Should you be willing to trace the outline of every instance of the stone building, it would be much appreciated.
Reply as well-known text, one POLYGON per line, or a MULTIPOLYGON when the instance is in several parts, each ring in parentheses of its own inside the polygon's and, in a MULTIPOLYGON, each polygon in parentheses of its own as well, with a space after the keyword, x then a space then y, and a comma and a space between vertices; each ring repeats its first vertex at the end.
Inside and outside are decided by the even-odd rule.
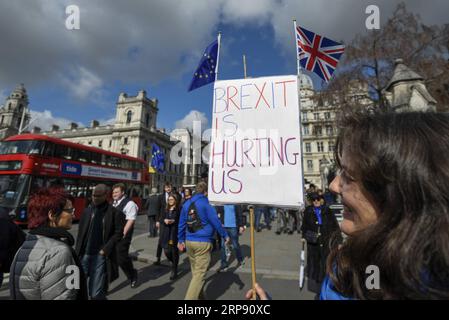
MULTIPOLYGON (((318 91, 314 90, 313 82, 309 76, 302 74, 300 78, 301 117, 303 140, 303 162, 304 176, 306 185, 311 183, 324 191, 328 186, 327 178, 329 173, 334 165, 334 153, 337 135, 338 135, 337 120, 337 115, 341 106, 338 95, 328 95, 324 99, 318 91)), ((350 89, 346 95, 345 99, 355 102, 358 105, 365 106, 372 103, 367 94, 367 87, 357 82, 350 83, 350 89)))
POLYGON ((178 142, 174 141, 170 141, 170 137, 165 131, 165 129, 157 129, 158 100, 148 98, 145 90, 140 90, 136 96, 129 96, 125 93, 121 93, 116 104, 116 115, 114 124, 102 125, 96 120, 92 120, 90 127, 80 127, 75 123, 71 123, 68 128, 60 128, 54 124, 50 131, 40 132, 39 128, 34 128, 33 132, 43 134, 98 148, 143 159, 149 163, 151 160, 152 144, 155 143, 160 147, 165 156, 165 173, 152 173, 152 186, 158 187, 159 191, 162 191, 164 182, 168 181, 177 186, 181 185, 183 181, 183 167, 180 165, 174 165, 170 160, 170 150, 178 142))
POLYGON ((7 98, 4 104, 0 108, 0 141, 7 137, 18 134, 22 130, 28 125, 30 118, 30 114, 28 108, 29 101, 28 100, 28 96, 25 88, 23 84, 20 84, 7 98))
MULTIPOLYGON (((37 134, 43 134, 98 148, 143 159, 149 163, 151 160, 152 144, 156 143, 161 149, 165 156, 165 172, 161 174, 157 173, 151 173, 152 186, 158 187, 162 192, 164 182, 168 181, 177 186, 182 185, 185 180, 183 163, 176 165, 170 161, 170 152, 173 146, 180 142, 175 139, 171 139, 164 129, 157 129, 158 99, 148 99, 146 91, 142 90, 135 96, 129 96, 125 93, 121 93, 116 104, 116 116, 113 124, 101 124, 96 120, 92 120, 89 127, 81 127, 73 121, 67 128, 61 128, 53 123, 50 130, 44 131, 37 127, 32 128, 31 132, 37 134)), ((28 109, 28 96, 22 83, 7 98, 4 105, 0 107, 0 140, 21 132, 29 132, 30 115, 28 109), (22 130, 19 129, 22 124, 22 130)), ((189 181, 193 179, 189 171, 189 181)), ((200 175, 200 171, 193 173, 200 175)))
POLYGON ((386 88, 384 93, 392 109, 397 112, 412 111, 420 111, 424 112, 431 111, 436 111, 436 100, 431 96, 426 87, 424 82, 424 78, 408 67, 404 64, 402 59, 397 59, 395 62, 395 68, 391 79, 386 88))
POLYGON ((335 125, 336 111, 334 106, 322 103, 317 99, 312 80, 309 76, 302 74, 300 78, 301 116, 303 140, 303 165, 305 182, 314 184, 319 188, 323 188, 328 187, 323 184, 322 174, 324 169, 323 165, 331 165, 333 162, 333 155, 337 131, 335 125))

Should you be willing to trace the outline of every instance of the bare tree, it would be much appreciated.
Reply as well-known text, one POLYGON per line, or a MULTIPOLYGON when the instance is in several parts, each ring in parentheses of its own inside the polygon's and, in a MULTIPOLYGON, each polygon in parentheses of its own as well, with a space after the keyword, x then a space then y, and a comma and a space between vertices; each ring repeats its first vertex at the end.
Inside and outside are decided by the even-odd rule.
POLYGON ((355 81, 367 84, 370 98, 377 109, 388 110, 388 101, 384 94, 384 90, 392 76, 394 67, 394 61, 398 58, 402 58, 405 64, 424 77, 426 86, 431 94, 437 101, 437 105, 440 111, 449 108, 449 24, 437 26, 428 26, 422 23, 419 16, 407 11, 405 3, 400 3, 397 7, 392 16, 380 30, 375 30, 363 35, 357 35, 347 47, 341 63, 339 73, 326 90, 334 96, 336 91, 341 91, 343 95, 347 95, 355 81))

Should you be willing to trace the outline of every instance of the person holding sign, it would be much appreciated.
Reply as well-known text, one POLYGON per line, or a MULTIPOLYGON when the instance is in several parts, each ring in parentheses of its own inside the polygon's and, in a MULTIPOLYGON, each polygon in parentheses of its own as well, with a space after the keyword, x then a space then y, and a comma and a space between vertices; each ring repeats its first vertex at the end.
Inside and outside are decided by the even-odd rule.
MULTIPOLYGON (((327 260, 327 275, 322 284, 320 298, 324 300, 367 299, 449 299, 449 254, 448 250, 449 222, 449 159, 446 155, 449 148, 449 113, 408 113, 353 114, 342 121, 336 147, 336 162, 340 170, 330 185, 330 190, 341 197, 344 208, 341 229, 348 236, 341 246, 333 248, 327 260)), ((257 288, 262 296, 264 292, 262 288, 257 288)))
POLYGON ((226 231, 222 226, 215 209, 210 204, 206 197, 207 189, 207 183, 201 182, 196 185, 196 192, 194 196, 185 202, 181 211, 178 229, 178 248, 181 252, 186 250, 190 262, 192 274, 192 278, 185 297, 186 300, 196 300, 204 296, 203 292, 204 279, 208 269, 211 257, 212 244, 214 240, 214 234, 216 230, 224 240, 225 238, 225 244, 229 244, 230 239, 226 231))

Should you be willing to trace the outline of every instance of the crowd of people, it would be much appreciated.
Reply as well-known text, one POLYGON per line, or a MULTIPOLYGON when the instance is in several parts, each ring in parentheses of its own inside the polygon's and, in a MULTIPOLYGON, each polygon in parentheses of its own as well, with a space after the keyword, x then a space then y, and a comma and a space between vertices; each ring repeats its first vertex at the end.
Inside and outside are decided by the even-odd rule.
MULTIPOLYGON (((263 215, 266 228, 271 231, 271 224, 277 219, 276 234, 298 232, 307 244, 306 276, 311 290, 321 299, 449 299, 449 162, 445 155, 449 149, 449 114, 426 113, 364 114, 355 113, 343 119, 336 145, 336 162, 339 169, 329 188, 324 193, 312 186, 306 191, 307 206, 301 211, 263 206, 255 206, 255 230, 261 232, 260 220, 263 215), (367 269, 370 265, 380 269, 379 285, 373 288, 366 285, 367 269), (335 203, 337 195, 343 206, 343 219, 340 225, 328 205, 335 203)), ((82 214, 76 241, 68 231, 71 227, 74 210, 72 199, 61 189, 43 189, 32 195, 28 205, 30 231, 27 237, 4 217, 0 216, 2 243, 7 240, 11 245, 1 247, 0 274, 10 271, 10 285, 11 299, 106 299, 108 284, 117 279, 120 266, 133 288, 137 284, 137 273, 128 254, 138 209, 136 204, 126 196, 123 184, 116 184, 112 190, 113 203, 108 202, 108 187, 101 184, 95 187, 91 204, 82 214), (80 271, 78 288, 67 286, 67 266, 77 266, 80 271)), ((203 288, 213 249, 218 237, 221 254, 220 272, 227 271, 230 248, 235 251, 238 267, 245 264, 238 238, 245 230, 247 223, 244 212, 247 207, 234 204, 212 206, 207 199, 207 184, 201 181, 194 190, 186 188, 178 192, 167 182, 161 195, 153 188, 147 203, 149 237, 159 237, 156 252, 157 260, 154 264, 161 264, 162 251, 171 263, 171 280, 178 278, 179 253, 186 252, 191 268, 191 280, 184 299, 192 300, 204 298, 203 288)), ((254 289, 261 300, 269 297, 261 283, 254 289)), ((252 290, 245 295, 250 299, 252 290)))

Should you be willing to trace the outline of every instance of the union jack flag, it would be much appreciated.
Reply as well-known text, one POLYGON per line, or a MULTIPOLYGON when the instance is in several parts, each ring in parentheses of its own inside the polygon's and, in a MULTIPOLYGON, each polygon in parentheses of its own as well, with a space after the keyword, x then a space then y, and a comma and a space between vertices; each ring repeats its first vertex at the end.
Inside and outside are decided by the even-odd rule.
POLYGON ((345 46, 340 43, 336 42, 325 37, 321 36, 301 27, 297 26, 296 28, 297 48, 298 56, 302 67, 317 74, 321 78, 325 81, 329 82, 345 49, 345 46))

